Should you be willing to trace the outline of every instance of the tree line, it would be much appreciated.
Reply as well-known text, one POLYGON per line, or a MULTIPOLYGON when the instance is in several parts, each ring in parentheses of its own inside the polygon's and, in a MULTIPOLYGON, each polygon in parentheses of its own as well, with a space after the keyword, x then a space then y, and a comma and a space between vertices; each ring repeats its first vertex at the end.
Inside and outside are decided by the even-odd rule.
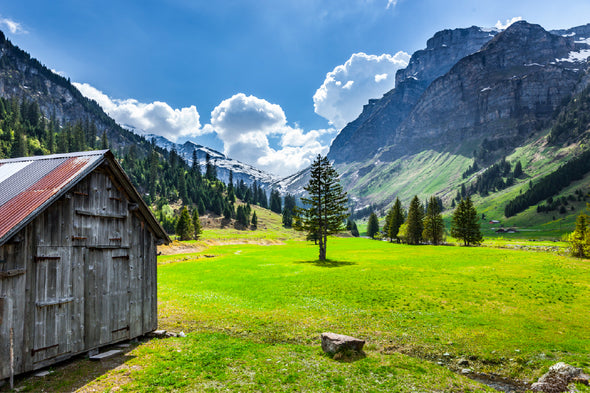
POLYGON ((535 183, 530 185, 529 189, 525 192, 517 196, 508 202, 504 210, 505 216, 509 217, 513 216, 542 201, 558 193, 572 182, 583 178, 590 170, 590 150, 588 150, 571 159, 554 171, 540 179, 535 183))
MULTIPOLYGON (((426 243, 437 245, 444 243, 446 233, 442 215, 442 202, 435 196, 431 196, 424 205, 418 197, 414 195, 406 212, 398 197, 387 214, 382 232, 391 242, 395 242, 415 245, 426 243)), ((452 216, 451 227, 451 236, 461 240, 466 245, 480 244, 483 239, 480 228, 479 217, 470 197, 468 196, 459 202, 452 216)), ((371 213, 367 225, 367 235, 372 238, 379 234, 379 223, 376 213, 371 213)))

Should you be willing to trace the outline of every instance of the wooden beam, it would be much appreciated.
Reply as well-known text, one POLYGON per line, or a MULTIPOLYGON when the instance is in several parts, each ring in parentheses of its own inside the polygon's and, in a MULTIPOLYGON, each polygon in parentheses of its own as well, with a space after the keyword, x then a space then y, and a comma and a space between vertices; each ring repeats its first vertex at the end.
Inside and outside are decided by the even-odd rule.
POLYGON ((76 214, 81 215, 95 217, 107 218, 118 219, 125 219, 129 216, 125 215, 111 214, 102 213, 98 213, 77 209, 75 210, 76 214))

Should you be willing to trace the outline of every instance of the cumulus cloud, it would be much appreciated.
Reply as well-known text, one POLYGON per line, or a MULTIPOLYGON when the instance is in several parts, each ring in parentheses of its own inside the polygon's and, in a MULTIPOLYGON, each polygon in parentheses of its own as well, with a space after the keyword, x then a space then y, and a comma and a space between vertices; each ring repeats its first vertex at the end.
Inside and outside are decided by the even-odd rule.
POLYGON ((201 128, 199 113, 194 105, 179 109, 174 109, 164 102, 156 101, 149 103, 142 103, 134 99, 119 100, 111 98, 99 90, 86 83, 73 83, 84 96, 94 100, 118 123, 124 126, 129 126, 146 133, 160 135, 172 141, 176 141, 180 137, 201 135, 212 130, 201 128))
POLYGON ((5 27, 13 34, 26 34, 27 32, 23 27, 21 23, 12 20, 7 18, 1 17, 0 18, 0 26, 4 26, 5 27))
POLYGON ((230 157, 249 164, 279 176, 285 176, 309 166, 316 155, 326 153, 332 138, 336 133, 335 129, 305 131, 287 124, 287 119, 284 112, 280 106, 259 98, 239 93, 221 102, 211 113, 211 124, 204 126, 203 130, 213 130, 222 141, 224 145, 224 153, 230 157), (268 137, 279 137, 278 145, 272 146, 268 137))
POLYGON ((388 0, 387 6, 386 8, 388 9, 393 8, 397 5, 398 1, 399 0, 388 0))
POLYGON ((518 16, 510 19, 507 19, 504 24, 503 24, 499 19, 495 25, 496 28, 500 30, 503 30, 507 28, 512 24, 519 21, 523 20, 524 19, 520 16, 518 16))
POLYGON ((313 96, 315 112, 328 120, 335 127, 340 129, 353 120, 361 113, 363 105, 367 103, 370 98, 379 98, 385 93, 393 88, 395 84, 395 74, 398 69, 405 68, 411 56, 401 51, 394 55, 384 54, 379 56, 362 53, 353 54, 345 63, 334 68, 334 70, 328 73, 322 85, 313 96))

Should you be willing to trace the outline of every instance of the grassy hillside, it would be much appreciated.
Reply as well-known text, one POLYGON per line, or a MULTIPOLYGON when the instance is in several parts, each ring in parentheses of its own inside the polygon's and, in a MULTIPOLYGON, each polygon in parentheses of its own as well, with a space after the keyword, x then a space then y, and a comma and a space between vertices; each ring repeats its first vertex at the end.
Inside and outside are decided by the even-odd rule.
POLYGON ((160 328, 187 333, 187 337, 147 341, 135 346, 111 368, 103 370, 82 384, 73 381, 73 375, 89 367, 88 362, 78 362, 75 370, 60 371, 41 382, 37 379, 24 380, 22 386, 33 391, 71 384, 83 391, 262 391, 418 391, 461 392, 493 390, 450 370, 472 369, 472 374, 493 373, 513 379, 533 381, 557 361, 564 361, 587 369, 590 365, 590 343, 587 338, 590 317, 586 311, 590 305, 590 268, 586 262, 550 253, 539 253, 489 248, 406 246, 355 238, 331 238, 328 244, 328 263, 317 263, 317 249, 312 243, 288 240, 282 245, 233 244, 207 247, 200 252, 160 256, 158 284, 160 328), (334 360, 323 354, 319 346, 319 334, 325 330, 356 336, 366 340, 366 357, 350 362, 334 360), (458 365, 463 358, 469 365, 458 365))

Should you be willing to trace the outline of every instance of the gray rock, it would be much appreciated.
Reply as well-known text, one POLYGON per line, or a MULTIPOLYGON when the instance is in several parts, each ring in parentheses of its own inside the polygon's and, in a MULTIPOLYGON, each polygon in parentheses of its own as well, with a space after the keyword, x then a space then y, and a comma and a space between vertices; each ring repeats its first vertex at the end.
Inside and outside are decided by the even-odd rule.
POLYGON ((468 368, 465 368, 461 370, 461 373, 465 375, 468 374, 472 373, 472 369, 468 368))
POLYGON ((324 352, 331 354, 342 352, 348 350, 353 350, 359 352, 361 352, 366 341, 349 336, 328 332, 321 334, 321 346, 324 352))
POLYGON ((458 360, 457 364, 460 366, 469 366, 469 361, 466 359, 462 358, 458 360))
POLYGON ((536 383, 532 384, 531 389, 532 391, 552 393, 564 392, 568 390, 568 383, 576 382, 588 384, 590 376, 583 373, 582 369, 571 366, 562 362, 559 362, 550 367, 549 371, 540 378, 536 383))

